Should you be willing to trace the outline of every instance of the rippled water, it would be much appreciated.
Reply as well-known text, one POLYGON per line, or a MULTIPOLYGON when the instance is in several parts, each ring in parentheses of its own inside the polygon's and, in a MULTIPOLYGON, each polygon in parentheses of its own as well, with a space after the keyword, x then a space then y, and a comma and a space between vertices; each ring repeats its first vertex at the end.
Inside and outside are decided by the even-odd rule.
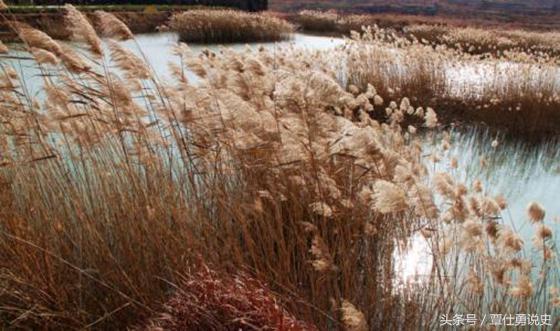
MULTIPOLYGON (((431 164, 431 173, 451 172, 455 180, 470 187, 477 178, 483 182, 485 193, 491 196, 503 195, 507 199, 508 207, 502 214, 501 223, 509 225, 519 232, 526 244, 531 248, 531 240, 534 234, 534 230, 527 217, 527 206, 534 201, 541 203, 546 210, 545 223, 553 229, 555 239, 560 232, 560 141, 552 141, 537 145, 516 141, 502 141, 499 136, 484 128, 471 127, 451 130, 451 147, 445 154, 440 147, 442 134, 427 134, 425 144, 426 156, 434 152, 441 158, 440 162, 431 164), (458 170, 451 169, 450 161, 454 156, 458 161, 458 170), (498 140, 498 146, 494 148, 491 143, 498 140)), ((408 251, 395 253, 395 258, 401 281, 405 282, 412 281, 418 276, 430 274, 432 264, 432 259, 428 243, 418 234, 411 240, 408 251)), ((529 255, 536 252, 527 251, 529 255)))
MULTIPOLYGON (((470 185, 474 180, 479 179, 484 183, 486 192, 492 195, 502 194, 507 198, 509 207, 504 217, 505 222, 513 225, 525 235, 528 222, 526 208, 531 201, 539 201, 547 211, 547 221, 558 230, 558 221, 560 213, 560 144, 556 141, 537 145, 516 141, 502 141, 500 137, 492 134, 487 130, 479 128, 465 128, 452 132, 453 143, 448 155, 458 158, 459 164, 459 169, 454 171, 453 177, 470 185), (496 139, 498 146, 494 148, 491 143, 496 139)), ((444 162, 435 166, 435 171, 449 170, 449 165, 444 162)))

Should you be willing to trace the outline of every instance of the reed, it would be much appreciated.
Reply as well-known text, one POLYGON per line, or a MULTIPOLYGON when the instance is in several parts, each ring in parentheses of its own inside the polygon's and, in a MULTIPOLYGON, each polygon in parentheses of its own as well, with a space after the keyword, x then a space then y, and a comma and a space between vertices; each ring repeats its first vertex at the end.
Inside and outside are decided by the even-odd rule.
POLYGON ((169 27, 173 30, 179 32, 180 40, 184 42, 205 43, 223 43, 244 42, 267 41, 275 41, 289 39, 294 29, 292 25, 285 20, 264 14, 250 13, 232 10, 191 10, 185 12, 176 14, 172 16, 169 22, 169 27))
POLYGON ((470 54, 486 54, 499 55, 505 52, 524 52, 541 54, 556 58, 560 55, 560 49, 558 45, 560 40, 560 34, 556 32, 545 32, 529 31, 518 29, 511 29, 507 30, 502 28, 483 29, 475 27, 462 27, 423 25, 413 25, 405 28, 405 32, 413 36, 418 39, 423 39, 435 43, 445 45, 449 47, 459 49, 470 54))
MULTIPOLYGON (((435 46, 396 35, 390 30, 376 28, 366 29, 363 35, 354 34, 355 44, 345 48, 349 84, 364 88, 369 84, 374 85, 383 99, 400 99, 407 96, 413 103, 440 109, 439 116, 443 122, 457 122, 466 121, 483 122, 495 128, 500 128, 514 137, 539 140, 557 135, 560 124, 560 87, 557 80, 557 65, 545 58, 528 56, 524 53, 505 53, 501 59, 472 56, 462 51, 441 45, 435 46)), ((389 116, 382 111, 372 114, 379 119, 389 116)))
POLYGON ((361 31, 364 26, 377 26, 383 29, 390 30, 400 37, 412 40, 420 40, 435 47, 441 45, 473 55, 487 55, 499 57, 509 52, 522 52, 557 59, 560 54, 558 43, 560 36, 556 31, 531 31, 516 27, 508 27, 503 25, 491 26, 485 22, 484 24, 447 19, 441 19, 410 15, 340 14, 334 11, 327 12, 311 10, 305 10, 289 17, 291 21, 300 26, 304 31, 343 34, 349 35, 352 31, 361 31))
POLYGON ((310 10, 305 10, 300 12, 293 17, 294 22, 299 26, 305 31, 316 32, 330 33, 338 31, 339 15, 335 12, 331 11, 327 12, 316 11, 310 10))
MULTIPOLYGON (((536 233, 535 257, 523 255, 531 250, 501 218, 506 202, 487 195, 481 182, 469 187, 453 178, 453 172, 430 176, 421 138, 413 129, 403 132, 402 126, 410 117, 426 130, 438 128, 438 118, 431 108, 419 112, 409 98, 383 100, 373 86, 348 88, 333 65, 332 54, 284 47, 271 51, 264 49, 194 53, 183 43, 174 49, 180 64, 172 66, 173 80, 161 81, 145 61, 113 40, 107 48, 98 48, 99 37, 75 9, 67 8, 74 39, 86 42, 88 57, 30 27, 14 26, 42 76, 44 100, 29 94, 25 81, 10 64, 0 61, 0 147, 0 322, 3 327, 35 329, 113 329, 163 327, 245 327, 249 329, 271 326, 305 330, 434 329, 441 315, 463 311, 481 316, 495 311, 557 314, 558 293, 550 288, 558 285, 557 260, 552 234, 544 228, 550 220, 540 205, 530 207, 536 233), (406 252, 407 243, 417 234, 427 239, 434 265, 421 281, 400 278, 394 254, 406 252), (390 117, 385 122, 372 119, 368 113, 390 108, 390 117), (185 74, 188 69, 199 77, 196 85, 189 82, 185 74)), ((129 31, 119 24, 101 29, 106 37, 117 40, 131 38, 129 31)), ((453 143, 446 134, 434 147, 438 150, 453 143)), ((101 22, 115 23, 116 18, 101 13, 101 22)))

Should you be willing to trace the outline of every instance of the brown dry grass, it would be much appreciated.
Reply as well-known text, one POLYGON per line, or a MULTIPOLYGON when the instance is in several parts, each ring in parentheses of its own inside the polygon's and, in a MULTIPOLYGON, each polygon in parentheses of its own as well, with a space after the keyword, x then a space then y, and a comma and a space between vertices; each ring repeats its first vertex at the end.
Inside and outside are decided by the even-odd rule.
MULTIPOLYGON (((496 128, 500 128, 514 137, 535 140, 546 139, 558 134, 560 125, 560 87, 557 80, 558 73, 556 64, 546 57, 533 57, 515 52, 507 53, 500 59, 482 59, 442 45, 435 46, 415 41, 411 42, 406 38, 397 36, 391 30, 371 29, 362 37, 355 37, 359 40, 354 46, 347 49, 348 55, 349 83, 364 88, 369 84, 375 85, 379 93, 385 99, 399 99, 406 96, 414 103, 433 107, 439 110, 440 117, 444 122, 465 121, 482 122, 496 128), (473 81, 469 77, 469 69, 478 68, 474 73, 477 80, 473 81)), ((385 118, 384 112, 378 112, 376 118, 385 118)))
POLYGON ((207 266, 203 265, 199 267, 200 271, 193 272, 179 279, 178 287, 173 296, 165 305, 163 313, 157 318, 149 322, 145 330, 166 330, 170 331, 193 330, 270 330, 293 331, 319 331, 311 324, 299 321, 289 314, 280 304, 280 300, 261 282, 246 274, 232 275, 219 274, 207 266))
MULTIPOLYGON (((199 320, 202 326, 216 325, 212 313, 232 313, 226 319, 246 316, 244 305, 261 283, 278 294, 262 293, 261 299, 277 298, 293 318, 321 329, 434 329, 441 315, 463 310, 480 316, 497 310, 507 312, 557 313, 558 293, 548 289, 559 284, 553 237, 536 227, 536 258, 524 256, 524 242, 502 221, 503 202, 486 194, 481 183, 469 188, 454 179, 451 172, 430 176, 420 137, 411 129, 403 133, 402 124, 411 116, 427 129, 437 128, 438 121, 433 110, 408 114, 417 105, 403 98, 386 123, 373 120, 367 114, 387 107, 373 86, 346 89, 333 65, 332 57, 343 54, 283 48, 194 54, 184 43, 173 50, 181 62, 173 67, 173 81, 162 82, 146 62, 112 40, 107 48, 98 49, 99 38, 80 14, 69 8, 74 36, 92 51, 86 56, 36 30, 21 26, 15 26, 42 75, 45 100, 29 95, 26 82, 9 63, 0 62, 0 147, 0 321, 3 327, 35 329, 124 329, 172 311, 171 321, 183 322, 181 315, 194 313, 181 303, 184 297, 200 300, 211 310, 199 320), (399 278, 393 255, 404 251, 411 236, 421 234, 425 237, 435 263, 419 283, 399 278), (200 260, 216 269, 217 275, 251 273, 241 283, 196 269, 200 260), (235 309, 223 304, 234 286, 241 302, 235 309), (188 69, 200 78, 196 85, 189 82, 185 74, 188 69), (221 284, 215 290, 207 288, 214 280, 221 284), (109 63, 121 72, 110 71, 109 63)), ((112 38, 121 39, 128 34, 106 28, 112 38)), ((549 216, 537 219, 535 227, 548 223, 549 216)), ((338 51, 346 52, 359 44, 352 44, 338 51)), ((445 135, 441 146, 453 144, 445 135)))
POLYGON ((206 43, 226 43, 241 42, 274 41, 289 39, 293 30, 293 26, 285 20, 272 16, 259 13, 250 13, 232 10, 193 10, 173 15, 168 26, 173 30, 178 32, 181 41, 185 42, 206 43))
POLYGON ((381 28, 391 30, 399 36, 412 40, 423 40, 427 43, 434 45, 444 45, 471 54, 487 54, 495 56, 499 56, 506 52, 524 52, 557 58, 560 54, 558 43, 560 36, 557 31, 531 31, 518 27, 514 27, 501 24, 491 25, 453 19, 407 15, 375 14, 340 14, 335 11, 324 12, 311 10, 305 10, 293 15, 286 16, 305 31, 325 33, 349 34, 353 31, 361 31, 364 26, 377 26, 381 28))

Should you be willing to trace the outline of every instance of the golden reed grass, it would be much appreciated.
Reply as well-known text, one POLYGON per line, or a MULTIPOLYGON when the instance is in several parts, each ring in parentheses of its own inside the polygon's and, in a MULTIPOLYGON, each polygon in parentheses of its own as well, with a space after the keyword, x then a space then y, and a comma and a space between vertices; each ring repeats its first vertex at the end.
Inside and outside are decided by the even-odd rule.
MULTIPOLYGON (((300 330, 435 329, 442 314, 512 312, 557 313, 558 293, 557 257, 552 234, 541 227, 549 222, 543 209, 531 206, 528 213, 537 221, 536 257, 525 255, 530 248, 501 218, 505 202, 486 194, 481 182, 471 188, 453 178, 452 172, 429 176, 421 138, 414 127, 404 132, 401 126, 411 118, 426 130, 437 129, 438 119, 433 108, 422 109, 408 98, 383 101, 374 86, 347 88, 333 68, 332 52, 316 52, 287 47, 272 51, 262 48, 239 53, 234 51, 193 53, 184 43, 174 49, 181 64, 172 66, 174 80, 161 81, 146 62, 115 41, 99 49, 96 33, 87 26, 73 27, 75 39, 85 41, 92 52, 88 57, 32 28, 15 26, 43 79, 44 100, 28 93, 27 83, 9 63, 0 61, 0 206, 0 322, 4 328, 49 329, 112 329, 187 326, 226 328, 247 321, 246 329, 289 323, 300 330), (433 266, 420 282, 404 281, 396 271, 394 256, 415 235, 423 235, 430 248, 433 266), (381 111, 391 115, 386 123, 372 119, 368 113, 381 111), (190 69, 200 80, 192 85, 184 73, 190 69), (109 71, 109 63, 121 73, 109 71)), ((108 38, 122 39, 127 30, 103 29, 108 38)), ((71 24, 88 24, 70 6, 71 24)), ((444 134, 441 145, 444 150, 454 143, 444 134)))
POLYGON ((172 16, 169 22, 170 29, 179 33, 180 40, 184 42, 205 43, 223 43, 244 42, 267 41, 275 41, 289 39, 294 30, 293 26, 283 19, 260 13, 250 13, 233 10, 190 10, 172 16))

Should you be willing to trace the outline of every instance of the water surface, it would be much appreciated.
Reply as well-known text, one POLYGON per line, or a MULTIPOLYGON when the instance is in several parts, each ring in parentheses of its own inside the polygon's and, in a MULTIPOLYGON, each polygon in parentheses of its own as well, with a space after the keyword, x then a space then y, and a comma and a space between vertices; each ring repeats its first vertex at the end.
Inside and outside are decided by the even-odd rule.
MULTIPOLYGON (((424 143, 426 157, 434 152, 441 158, 440 162, 434 163, 427 160, 431 173, 449 172, 457 183, 463 183, 471 188, 475 180, 481 180, 484 186, 484 193, 494 197, 502 194, 507 200, 508 207, 501 215, 499 223, 508 225, 520 233, 525 243, 527 257, 543 254, 531 246, 535 228, 528 219, 527 208, 531 202, 539 202, 546 210, 545 224, 552 228, 555 244, 560 233, 560 144, 557 140, 535 145, 520 141, 512 141, 502 140, 499 134, 482 127, 463 127, 451 131, 451 148, 445 152, 441 147, 442 133, 427 134, 424 143), (452 157, 458 160, 458 169, 453 169, 450 163, 452 157), (495 140, 499 145, 492 147, 495 140)), ((429 246, 421 236, 412 237, 408 252, 396 252, 395 257, 401 281, 406 282, 415 280, 420 276, 429 274, 432 266, 432 259, 429 246)))

